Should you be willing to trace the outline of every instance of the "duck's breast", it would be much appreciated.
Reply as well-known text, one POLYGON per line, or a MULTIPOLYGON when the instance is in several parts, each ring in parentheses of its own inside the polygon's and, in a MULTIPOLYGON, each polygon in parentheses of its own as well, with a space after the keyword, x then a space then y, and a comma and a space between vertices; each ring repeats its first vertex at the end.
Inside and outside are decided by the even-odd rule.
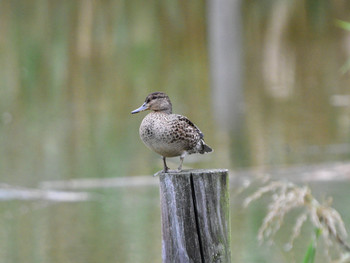
POLYGON ((186 149, 187 141, 183 140, 177 136, 173 126, 173 120, 171 115, 166 114, 154 113, 149 113, 143 120, 140 127, 140 136, 145 145, 152 150, 163 156, 168 157, 173 157, 181 155, 186 149))

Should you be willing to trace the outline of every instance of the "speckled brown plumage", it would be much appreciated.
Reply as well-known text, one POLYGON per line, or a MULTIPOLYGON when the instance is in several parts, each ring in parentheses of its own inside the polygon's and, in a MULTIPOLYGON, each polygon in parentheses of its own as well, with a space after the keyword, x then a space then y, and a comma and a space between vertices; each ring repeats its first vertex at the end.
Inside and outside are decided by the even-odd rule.
POLYGON ((180 165, 178 169, 180 171, 182 168, 182 163, 185 155, 187 154, 211 152, 212 150, 204 141, 202 132, 189 120, 184 116, 176 114, 172 114, 172 105, 169 98, 165 93, 159 92, 154 92, 147 96, 143 105, 132 112, 133 114, 142 111, 150 109, 152 112, 145 116, 140 126, 139 132, 142 140, 148 148, 163 156, 164 166, 164 172, 168 171, 165 159, 167 157, 173 157, 180 156, 180 165))

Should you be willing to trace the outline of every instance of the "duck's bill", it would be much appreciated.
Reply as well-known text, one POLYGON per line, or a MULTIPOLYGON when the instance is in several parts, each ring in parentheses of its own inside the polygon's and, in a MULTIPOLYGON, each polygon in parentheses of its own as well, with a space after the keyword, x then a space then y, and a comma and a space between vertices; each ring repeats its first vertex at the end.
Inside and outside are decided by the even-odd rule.
POLYGON ((130 113, 133 114, 147 110, 148 110, 148 105, 147 107, 145 102, 142 106, 137 109, 135 109, 135 110, 130 113))

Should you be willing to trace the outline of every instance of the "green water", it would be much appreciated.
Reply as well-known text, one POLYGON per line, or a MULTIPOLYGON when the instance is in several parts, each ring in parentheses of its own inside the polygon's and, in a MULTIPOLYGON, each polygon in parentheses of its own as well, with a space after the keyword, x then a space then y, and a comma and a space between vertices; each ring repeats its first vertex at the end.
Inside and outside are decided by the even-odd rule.
MULTIPOLYGON (((198 0, 189 2, 149 0, 146 4, 136 1, 83 1, 5 0, 0 3, 0 191, 0 262, 9 263, 66 262, 161 262, 161 249, 159 195, 155 180, 152 185, 81 189, 91 195, 93 200, 76 202, 50 201, 44 198, 10 198, 6 189, 37 189, 45 182, 90 178, 99 179, 120 177, 149 176, 162 168, 161 158, 148 150, 139 139, 138 128, 144 113, 133 116, 129 113, 142 104, 147 94, 153 91, 165 91, 172 100, 174 112, 187 116, 197 124, 205 135, 206 141, 216 152, 210 155, 185 158, 184 168, 228 168, 232 171, 245 168, 267 171, 274 167, 300 166, 350 160, 350 154, 350 75, 340 70, 350 57, 348 44, 349 32, 334 25, 335 18, 350 21, 348 3, 327 1, 243 1, 241 5, 241 88, 244 98, 239 129, 226 129, 219 122, 213 96, 217 90, 211 86, 211 76, 207 27, 207 2, 198 0)), ((265 212, 265 202, 247 209, 241 207, 242 196, 236 196, 238 185, 231 185, 232 219, 232 255, 235 262, 300 262, 310 237, 306 226, 305 235, 291 252, 285 252, 282 247, 289 233, 287 229, 278 237, 276 246, 259 246, 255 236, 265 212)), ((315 182, 310 185, 321 201, 333 195, 333 205, 340 211, 349 229, 350 224, 348 182, 315 182)), ((175 168, 179 161, 175 159, 168 164, 175 168)), ((326 259, 320 255, 317 262, 326 259)))
MULTIPOLYGON (((74 203, 35 201, 15 201, 1 202, 0 207, 1 214, 0 221, 1 225, 0 238, 1 247, 0 256, 2 262, 50 262, 54 263, 63 262, 161 262, 161 237, 159 195, 157 186, 135 188, 131 187, 117 188, 89 191, 96 200, 74 203)), ((231 212, 232 262, 301 262, 313 230, 308 222, 302 229, 301 236, 296 239, 292 252, 285 251, 284 247, 288 241, 297 213, 291 212, 276 236, 274 245, 263 244, 259 246, 256 236, 263 217, 266 213, 266 199, 257 202, 248 208, 243 208, 242 204, 245 194, 237 195, 237 189, 231 184, 231 212)), ((348 209, 348 199, 345 193, 349 190, 350 182, 331 183, 311 183, 311 188, 315 191, 315 195, 321 199, 329 196, 333 196, 334 207, 341 212, 344 222, 349 226, 350 216, 348 209)), ((327 262, 321 248, 317 255, 317 262, 327 262)))

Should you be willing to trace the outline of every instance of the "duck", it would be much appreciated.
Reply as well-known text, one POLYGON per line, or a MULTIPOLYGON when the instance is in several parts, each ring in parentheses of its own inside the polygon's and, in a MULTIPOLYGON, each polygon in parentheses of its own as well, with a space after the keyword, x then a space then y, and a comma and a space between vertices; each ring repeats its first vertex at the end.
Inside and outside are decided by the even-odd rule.
POLYGON ((163 162, 163 170, 156 173, 181 172, 184 159, 186 155, 198 153, 201 154, 212 152, 214 150, 204 142, 204 135, 197 126, 186 117, 181 115, 172 113, 172 104, 167 94, 163 92, 153 92, 147 96, 143 104, 138 108, 132 111, 131 114, 134 114, 148 110, 152 111, 146 115, 142 121, 139 130, 140 137, 144 144, 150 149, 162 156, 163 162), (171 157, 177 157, 180 156, 180 164, 176 170, 170 170, 166 162, 166 158, 171 157))

